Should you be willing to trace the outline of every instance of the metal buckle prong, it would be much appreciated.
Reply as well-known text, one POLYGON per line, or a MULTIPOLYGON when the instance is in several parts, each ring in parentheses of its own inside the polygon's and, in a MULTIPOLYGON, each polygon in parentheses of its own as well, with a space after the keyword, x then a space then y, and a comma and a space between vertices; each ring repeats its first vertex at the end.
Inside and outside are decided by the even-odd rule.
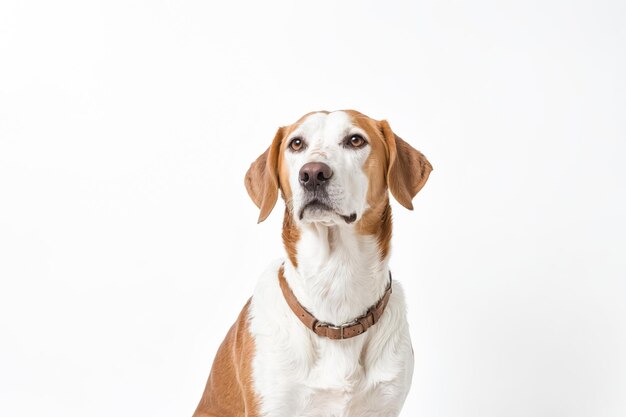
POLYGON ((340 330, 340 340, 343 340, 344 338, 344 325, 342 325, 338 326, 327 323, 323 323, 330 329, 336 330, 340 330))

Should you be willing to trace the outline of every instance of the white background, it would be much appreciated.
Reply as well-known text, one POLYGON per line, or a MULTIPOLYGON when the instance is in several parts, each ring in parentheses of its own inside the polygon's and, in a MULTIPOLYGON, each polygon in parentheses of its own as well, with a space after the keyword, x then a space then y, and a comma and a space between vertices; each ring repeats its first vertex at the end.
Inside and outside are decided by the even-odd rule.
POLYGON ((626 80, 626 4, 621 1, 345 1, 73 1, 1 1, 0 6, 0 416, 189 416, 196 406, 219 343, 253 289, 259 273, 283 252, 280 239, 281 205, 264 224, 256 225, 258 212, 244 190, 243 176, 250 163, 269 145, 276 128, 311 110, 355 108, 375 118, 387 118, 397 133, 428 156, 435 169, 411 213, 393 202, 395 217, 392 269, 407 290, 410 323, 417 362, 412 387, 402 415, 456 417, 562 416, 619 417, 626 415, 626 80))

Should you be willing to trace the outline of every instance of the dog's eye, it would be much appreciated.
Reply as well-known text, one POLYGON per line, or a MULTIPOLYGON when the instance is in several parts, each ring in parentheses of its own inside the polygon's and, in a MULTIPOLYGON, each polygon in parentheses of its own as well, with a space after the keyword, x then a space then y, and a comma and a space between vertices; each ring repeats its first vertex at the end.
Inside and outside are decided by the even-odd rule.
POLYGON ((289 147, 292 151, 297 152, 301 150, 305 147, 304 141, 300 138, 296 137, 297 138, 292 139, 289 144, 289 147))
POLYGON ((361 135, 355 134, 356 135, 351 135, 348 139, 347 137, 346 145, 353 148, 359 148, 363 147, 367 143, 363 137, 361 135))

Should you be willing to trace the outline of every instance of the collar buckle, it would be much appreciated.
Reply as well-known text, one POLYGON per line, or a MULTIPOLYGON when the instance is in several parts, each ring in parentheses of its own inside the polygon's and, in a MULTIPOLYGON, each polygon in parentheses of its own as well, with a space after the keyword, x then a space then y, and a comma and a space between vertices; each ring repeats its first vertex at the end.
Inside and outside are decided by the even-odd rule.
POLYGON ((344 338, 344 329, 350 327, 359 323, 356 319, 350 322, 342 324, 343 325, 336 325, 326 322, 318 322, 315 327, 323 327, 334 330, 339 330, 340 334, 339 340, 343 340, 344 338))

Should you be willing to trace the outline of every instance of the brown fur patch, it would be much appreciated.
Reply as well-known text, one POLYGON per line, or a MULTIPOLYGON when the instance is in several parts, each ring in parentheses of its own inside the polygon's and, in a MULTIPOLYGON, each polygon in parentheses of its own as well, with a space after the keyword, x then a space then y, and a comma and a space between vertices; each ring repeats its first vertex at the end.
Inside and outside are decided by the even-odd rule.
POLYGON ((358 112, 351 110, 345 110, 351 117, 354 124, 365 132, 369 139, 371 151, 364 165, 364 169, 369 181, 367 196, 367 200, 369 207, 356 225, 357 233, 376 236, 381 259, 386 258, 389 254, 392 231, 392 224, 391 207, 389 203, 386 173, 389 165, 389 149, 378 127, 378 122, 358 112))
POLYGON ((423 155, 393 133, 387 121, 377 121, 353 110, 345 110, 351 117, 354 124, 365 131, 370 140, 371 151, 364 165, 364 170, 369 180, 367 199, 369 208, 364 214, 357 225, 357 232, 376 236, 381 257, 383 259, 389 254, 392 224, 391 208, 389 203, 388 189, 399 203, 409 209, 413 208, 411 200, 425 184, 432 169, 431 165, 423 155))
POLYGON ((293 216, 288 207, 287 209, 286 207, 284 215, 282 234, 283 243, 288 255, 289 259, 293 266, 297 268, 298 264, 297 259, 297 249, 296 247, 297 243, 300 239, 300 229, 296 225, 294 221, 293 216))
MULTIPOLYGON (((283 143, 280 149, 278 159, 278 173, 281 195, 286 205, 284 213, 282 235, 283 244, 290 260, 294 267, 298 267, 297 258, 297 243, 300 238, 300 231, 293 218, 292 191, 289 182, 289 170, 284 156, 287 143, 283 143)), ((294 124, 286 127, 285 141, 287 141, 293 131, 306 116, 294 124)))
POLYGON ((253 388, 252 373, 252 364, 255 348, 254 340, 248 329, 250 299, 242 310, 237 320, 232 326, 217 352, 204 392, 193 417, 259 417, 258 400, 253 388))

